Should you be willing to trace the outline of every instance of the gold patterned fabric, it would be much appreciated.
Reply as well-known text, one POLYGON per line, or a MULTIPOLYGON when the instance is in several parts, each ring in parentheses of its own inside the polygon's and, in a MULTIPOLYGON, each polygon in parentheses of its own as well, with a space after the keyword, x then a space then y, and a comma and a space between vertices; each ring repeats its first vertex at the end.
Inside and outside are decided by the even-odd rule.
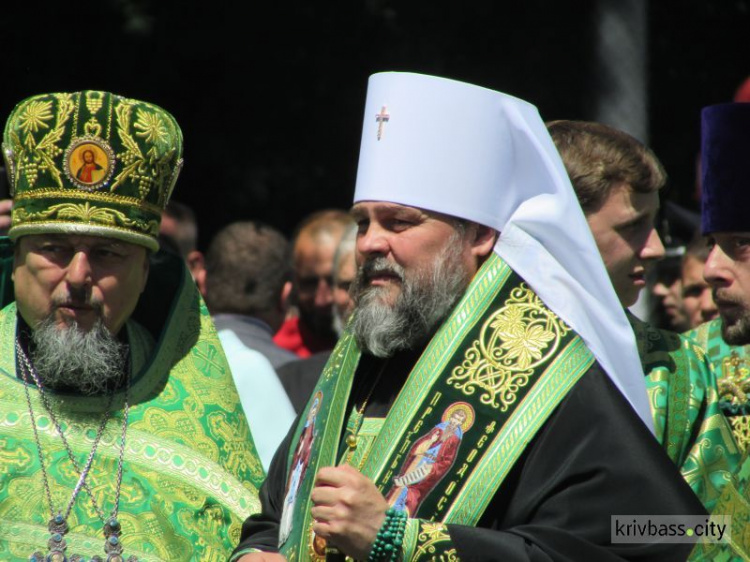
POLYGON ((717 318, 700 326, 684 334, 695 341, 705 350, 708 360, 712 365, 716 374, 721 409, 731 425, 735 439, 741 451, 748 451, 750 443, 750 345, 740 346, 733 346, 726 343, 721 336, 721 319, 717 318))
POLYGON ((2 146, 14 202, 10 237, 14 239, 25 234, 52 233, 77 233, 112 237, 156 249, 161 212, 168 201, 182 165, 182 133, 177 123, 169 113, 155 105, 99 91, 46 94, 31 97, 19 103, 9 117, 5 128, 2 146))
POLYGON ((644 370, 651 409, 654 419, 655 436, 663 446, 671 460, 679 467, 683 477, 709 511, 714 507, 724 486, 730 482, 740 463, 741 453, 733 437, 732 432, 719 407, 715 376, 702 348, 687 338, 672 332, 657 329, 629 314, 629 319, 634 330, 644 370))
MULTIPOLYGON (((132 384, 119 513, 125 557, 135 555, 142 561, 225 561, 238 539, 242 520, 259 509, 258 490, 263 474, 229 369, 208 312, 181 260, 175 256, 166 265, 152 265, 150 281, 133 319, 126 324, 131 353, 132 384)), ((25 561, 34 551, 47 551, 49 513, 38 456, 22 382, 17 378, 15 360, 16 308, 13 302, 0 312, 0 532, 0 561, 25 561)), ((30 390, 54 506, 65 508, 78 477, 34 387, 30 390)), ((54 401, 56 414, 81 466, 86 459, 107 401, 99 397, 60 396, 54 401)), ((97 502, 107 515, 113 507, 122 422, 122 393, 114 396, 115 412, 104 430, 88 480, 97 502)), ((104 556, 103 525, 85 492, 79 493, 69 517, 68 555, 104 556)))
POLYGON ((728 544, 698 544, 690 560, 701 561, 750 561, 750 459, 748 447, 750 443, 750 401, 747 396, 750 389, 750 362, 748 356, 750 345, 740 346, 732 346, 726 343, 721 336, 721 319, 717 318, 701 325, 686 334, 704 349, 717 377, 719 402, 723 414, 731 426, 733 435, 743 455, 738 467, 734 470, 731 481, 724 486, 712 513, 719 515, 730 515, 732 524, 731 538, 728 544))

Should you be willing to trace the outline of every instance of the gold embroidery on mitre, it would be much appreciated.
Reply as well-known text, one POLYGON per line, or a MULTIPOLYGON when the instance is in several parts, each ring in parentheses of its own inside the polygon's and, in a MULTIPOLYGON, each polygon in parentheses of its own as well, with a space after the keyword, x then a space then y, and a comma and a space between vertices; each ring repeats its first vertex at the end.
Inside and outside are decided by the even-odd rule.
POLYGON ((49 129, 47 122, 51 120, 53 116, 52 111, 52 100, 46 100, 42 101, 36 100, 28 103, 23 109, 19 118, 19 127, 21 132, 27 135, 31 133, 35 133, 42 129, 49 129))
MULTIPOLYGON (((125 150, 117 155, 124 164, 124 168, 119 172, 110 188, 112 192, 128 179, 138 186, 139 198, 145 200, 154 186, 163 185, 172 180, 176 181, 175 171, 171 163, 176 149, 158 150, 157 146, 163 149, 169 144, 170 136, 164 120, 157 114, 136 108, 136 120, 133 126, 136 130, 135 135, 140 138, 150 147, 145 154, 129 132, 132 118, 133 106, 124 101, 115 108, 118 134, 125 150)), ((167 185, 170 192, 174 185, 167 185)), ((160 198, 165 198, 166 194, 160 194, 160 198)))
POLYGON ((158 232, 158 221, 141 221, 130 219, 124 213, 112 209, 96 207, 87 202, 83 204, 65 203, 54 205, 43 211, 31 213, 22 208, 14 209, 13 219, 13 225, 24 224, 52 219, 65 220, 75 219, 82 222, 97 223, 108 226, 119 226, 136 229, 154 235, 158 232))
POLYGON ((96 114, 101 108, 103 104, 104 93, 96 91, 87 91, 85 97, 85 103, 88 110, 91 114, 96 114))
POLYGON ((3 144, 2 146, 3 156, 8 180, 9 194, 13 198, 15 191, 16 170, 15 161, 15 156, 12 148, 3 144))
POLYGON ((21 138, 12 130, 9 134, 11 139, 12 147, 17 159, 14 187, 22 173, 25 178, 29 188, 34 187, 40 171, 49 172, 58 187, 63 188, 62 174, 53 160, 64 151, 58 146, 65 130, 65 125, 75 107, 71 96, 60 94, 57 98, 58 103, 54 127, 51 128, 48 122, 52 119, 52 104, 51 100, 42 101, 36 100, 29 102, 21 111, 19 118, 19 133, 25 137, 21 138), (45 129, 49 129, 37 143, 34 134, 45 129))
POLYGON ((463 362, 453 370, 447 382, 467 395, 473 395, 478 389, 482 392, 480 402, 505 412, 515 401, 519 390, 526 386, 534 371, 554 356, 559 347, 561 339, 571 330, 564 322, 555 316, 524 283, 511 292, 503 307, 490 316, 481 328, 479 337, 466 352, 463 362))
POLYGON ((85 135, 97 137, 101 135, 102 131, 102 126, 93 115, 84 125, 84 131, 85 135))

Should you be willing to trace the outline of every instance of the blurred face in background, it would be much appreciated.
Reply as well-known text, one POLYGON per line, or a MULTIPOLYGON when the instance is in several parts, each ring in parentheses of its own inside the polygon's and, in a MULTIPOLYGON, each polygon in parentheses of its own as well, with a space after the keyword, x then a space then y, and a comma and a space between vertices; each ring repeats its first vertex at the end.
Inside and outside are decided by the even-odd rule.
POLYGON ((656 281, 653 286, 652 292, 658 303, 657 313, 660 317, 659 326, 678 332, 682 332, 690 328, 687 314, 683 306, 682 297, 682 282, 681 257, 673 256, 659 263, 656 272, 656 281))
POLYGON ((354 306, 354 302, 350 295, 349 290, 356 275, 356 264, 353 250, 345 256, 341 257, 338 269, 335 273, 334 279, 333 296, 333 318, 334 328, 340 336, 352 311, 354 306))
POLYGON ((299 309, 299 315, 302 322, 309 328, 318 333, 328 335, 332 333, 333 279, 333 258, 339 240, 335 236, 323 233, 316 236, 305 235, 300 237, 296 243, 294 261, 295 265, 294 278, 295 301, 299 309))
POLYGON ((689 327, 694 328, 719 316, 719 311, 713 299, 711 288, 703 276, 704 262, 693 256, 686 256, 682 269, 682 295, 683 305, 689 321, 689 327))

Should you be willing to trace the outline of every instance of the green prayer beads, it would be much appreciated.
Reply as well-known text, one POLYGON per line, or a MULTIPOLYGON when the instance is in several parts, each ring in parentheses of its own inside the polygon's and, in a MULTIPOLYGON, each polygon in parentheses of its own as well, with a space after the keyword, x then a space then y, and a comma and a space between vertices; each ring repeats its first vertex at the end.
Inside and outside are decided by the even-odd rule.
POLYGON ((398 560, 403 542, 403 538, 408 517, 406 512, 391 508, 386 511, 386 517, 377 534, 368 557, 368 562, 394 562, 398 560))

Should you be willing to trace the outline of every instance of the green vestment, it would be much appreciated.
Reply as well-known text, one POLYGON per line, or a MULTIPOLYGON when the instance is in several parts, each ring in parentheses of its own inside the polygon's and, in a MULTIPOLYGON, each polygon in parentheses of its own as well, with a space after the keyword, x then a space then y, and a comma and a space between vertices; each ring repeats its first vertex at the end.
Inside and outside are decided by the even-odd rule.
POLYGON ((750 440, 750 345, 742 346, 733 346, 726 343, 721 336, 721 319, 717 318, 701 325, 685 334, 696 341, 706 352, 709 362, 713 365, 717 379, 721 409, 731 425, 737 443, 742 451, 747 451, 750 440))
MULTIPOLYGON (((259 509, 257 489, 264 476, 232 378, 209 314, 184 266, 178 257, 162 256, 160 264, 152 264, 147 287, 127 328, 131 365, 130 405, 119 511, 125 558, 134 554, 142 561, 225 561, 238 540, 242 520, 259 509)), ((16 374, 15 348, 17 316, 15 303, 8 304, 0 314, 0 561, 26 561, 34 551, 47 552, 49 508, 23 384, 16 374)), ((78 477, 35 387, 29 388, 55 511, 66 507, 78 477)), ((59 395, 52 406, 80 466, 84 465, 108 398, 59 395)), ((99 506, 108 517, 114 505, 124 395, 122 391, 114 397, 114 413, 106 426, 87 480, 99 506)), ((85 491, 80 492, 68 518, 67 555, 104 556, 103 524, 85 491)))
POLYGON ((656 436, 693 490, 709 511, 714 507, 722 490, 738 467, 741 455, 719 407, 715 376, 701 348, 685 337, 672 332, 658 329, 627 314, 635 333, 640 357, 643 365, 656 436))
POLYGON ((721 336, 721 319, 717 318, 700 326, 685 334, 706 350, 706 355, 717 375, 721 410, 731 425, 735 439, 743 453, 743 457, 730 484, 724 487, 718 501, 712 511, 718 515, 728 515, 732 516, 731 540, 729 545, 701 544, 696 549, 690 560, 733 561, 750 561, 750 458, 747 453, 750 442, 750 402, 747 395, 750 390, 750 346, 733 346, 726 343, 721 336))

